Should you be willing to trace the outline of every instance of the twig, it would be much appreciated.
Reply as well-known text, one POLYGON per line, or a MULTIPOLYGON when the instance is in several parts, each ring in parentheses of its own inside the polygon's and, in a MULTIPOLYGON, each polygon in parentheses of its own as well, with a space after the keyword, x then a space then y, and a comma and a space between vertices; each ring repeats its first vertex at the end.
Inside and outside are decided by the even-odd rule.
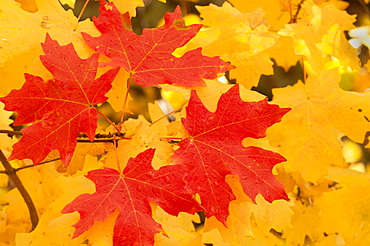
POLYGON ((16 131, 6 130, 0 130, 0 133, 5 133, 11 135, 22 135, 24 134, 20 131, 16 131))
POLYGON ((46 161, 40 163, 36 165, 33 164, 24 166, 19 168, 12 168, 14 169, 10 172, 7 170, 0 170, 0 174, 1 173, 9 175, 14 172, 15 173, 19 171, 20 170, 25 169, 27 168, 36 166, 45 164, 55 161, 60 160, 60 158, 56 158, 54 159, 53 159, 46 161))
POLYGON ((163 119, 164 118, 176 112, 181 110, 183 107, 182 105, 181 107, 180 107, 177 109, 172 111, 165 115, 164 115, 150 124, 150 126, 151 126, 156 123, 163 119))
POLYGON ((13 182, 15 186, 16 186, 23 198, 28 208, 32 225, 31 231, 33 231, 36 227, 39 221, 35 206, 29 194, 22 183, 20 179, 16 173, 16 171, 11 165, 6 158, 2 151, 0 149, 0 160, 6 170, 8 175, 13 182))
POLYGON ((289 23, 289 24, 296 23, 297 23, 298 15, 302 7, 302 3, 303 4, 305 0, 301 0, 297 7, 297 11, 296 12, 293 16, 289 23))
POLYGON ((124 120, 124 115, 126 110, 126 106, 128 98, 131 85, 131 81, 133 80, 130 73, 130 77, 127 80, 127 84, 126 86, 127 88, 125 97, 123 107, 120 121, 120 125, 122 125, 124 120))
POLYGON ((120 131, 120 129, 118 129, 116 125, 106 116, 98 110, 97 111, 98 113, 112 125, 118 133, 122 133, 120 131))
POLYGON ((83 7, 82 8, 80 13, 77 19, 77 21, 76 25, 74 29, 75 32, 77 29, 78 24, 82 16, 82 15, 84 12, 86 8, 88 3, 89 3, 89 0, 86 0, 86 1, 83 7))

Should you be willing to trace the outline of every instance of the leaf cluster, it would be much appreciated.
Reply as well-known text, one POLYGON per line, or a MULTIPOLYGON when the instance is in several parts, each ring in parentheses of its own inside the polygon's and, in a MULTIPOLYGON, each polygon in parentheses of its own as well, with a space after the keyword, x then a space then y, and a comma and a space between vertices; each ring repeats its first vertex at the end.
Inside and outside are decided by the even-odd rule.
POLYGON ((310 1, 269 2, 232 0, 221 5, 197 6, 201 19, 187 26, 187 16, 183 18, 179 7, 172 13, 166 13, 163 26, 144 30, 140 36, 133 32, 130 19, 136 7, 144 4, 131 1, 100 1, 100 17, 78 23, 70 11, 64 11, 58 1, 36 1, 38 9, 25 5, 0 0, 0 23, 6 25, 0 40, 1 72, 4 81, 14 81, 11 87, 1 85, 0 101, 5 107, 0 112, 0 160, 5 169, 0 173, 0 187, 7 187, 9 177, 17 188, 0 195, 0 242, 5 245, 331 245, 363 245, 370 242, 366 192, 369 180, 368 173, 354 171, 342 154, 343 136, 368 148, 367 134, 370 116, 369 93, 360 89, 368 78, 360 73, 359 60, 344 33, 353 28, 354 17, 343 11, 347 6, 339 1, 316 2, 310 1), (269 103, 262 94, 252 91, 262 76, 273 74, 273 61, 286 70, 299 63, 304 74, 303 80, 291 86, 273 89, 273 100, 269 103), (129 96, 133 86, 154 86, 163 90, 163 98, 149 105, 150 122, 144 117, 126 119, 135 101, 129 96), (115 123, 99 105, 109 103, 120 115, 120 120, 115 123), (352 91, 345 91, 339 85, 347 74, 351 76, 352 91), (19 133, 8 126, 12 123, 23 128, 19 133), (16 120, 10 120, 10 112, 17 112, 16 120), (106 129, 101 126, 102 119, 110 124, 106 129), (175 110, 171 104, 184 104, 175 110), (18 66, 17 74, 13 73, 14 65, 18 66), (18 42, 9 42, 17 37, 18 42))

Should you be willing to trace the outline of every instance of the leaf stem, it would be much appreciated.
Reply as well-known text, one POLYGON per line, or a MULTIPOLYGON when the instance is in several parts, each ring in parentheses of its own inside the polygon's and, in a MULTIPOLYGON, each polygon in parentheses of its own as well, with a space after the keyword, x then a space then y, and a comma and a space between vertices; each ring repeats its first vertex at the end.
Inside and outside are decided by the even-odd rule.
POLYGON ((6 130, 0 130, 0 133, 5 133, 11 135, 22 135, 24 134, 20 131, 16 131, 6 130))
POLYGON ((118 129, 116 125, 108 118, 102 113, 98 110, 97 110, 100 115, 104 117, 102 118, 105 118, 115 129, 119 134, 120 132, 121 134, 120 129, 118 129))
MULTIPOLYGON (((12 168, 11 171, 5 170, 0 170, 0 174, 5 174, 10 175, 11 173, 15 173, 21 170, 49 163, 56 161, 61 160, 60 158, 56 158, 46 161, 42 162, 36 165, 32 164, 17 168, 12 168)), ((122 137, 119 139, 114 138, 117 136, 115 136, 111 139, 97 139, 92 142, 90 140, 86 140, 78 139, 77 142, 87 143, 102 142, 110 142, 114 144, 114 146, 117 146, 117 140, 130 140, 133 138, 129 137, 122 137)), ((177 137, 160 137, 160 139, 161 141, 166 140, 183 140, 183 138, 177 137)))
POLYGON ((89 3, 89 0, 86 0, 86 1, 82 9, 81 10, 81 11, 77 19, 77 22, 75 27, 74 30, 75 32, 77 29, 77 27, 82 16, 82 15, 84 12, 86 8, 88 3, 89 3))
POLYGON ((303 4, 305 0, 301 0, 299 4, 297 6, 297 10, 296 12, 291 19, 289 23, 289 24, 296 23, 297 23, 298 17, 298 15, 302 7, 302 3, 303 4))
POLYGON ((16 173, 16 169, 13 168, 1 150, 0 151, 0 160, 6 170, 7 175, 8 175, 13 182, 15 186, 16 186, 23 198, 28 208, 32 225, 31 231, 33 231, 36 227, 39 221, 35 206, 29 194, 22 183, 20 179, 16 173))
POLYGON ((117 163, 119 173, 121 174, 122 172, 121 167, 118 156, 117 147, 117 143, 115 137, 113 139, 114 147, 113 145, 114 149, 115 155, 117 163))
MULTIPOLYGON (((19 172, 17 171, 28 168, 37 166, 49 163, 55 161, 60 160, 60 158, 57 158, 53 159, 39 163, 40 164, 34 165, 35 164, 28 165, 21 167, 17 168, 13 168, 14 173, 15 172, 19 172)), ((0 174, 3 173, 3 174, 7 174, 9 175, 7 170, 0 170, 0 174)))
POLYGON ((177 109, 172 111, 156 120, 149 125, 151 126, 164 118, 174 113, 175 112, 180 111, 183 107, 182 105, 181 107, 177 109))
POLYGON ((303 80, 305 81, 303 81, 306 85, 307 73, 304 62, 305 60, 304 56, 302 56, 302 62, 301 60, 302 65, 300 66, 302 66, 303 74, 303 80))
POLYGON ((160 140, 183 140, 183 138, 179 137, 160 137, 160 140))
POLYGON ((126 108, 127 101, 129 92, 130 91, 132 76, 131 78, 131 73, 130 76, 127 80, 127 88, 125 97, 123 107, 120 121, 120 125, 122 125, 124 120, 124 116, 126 108))

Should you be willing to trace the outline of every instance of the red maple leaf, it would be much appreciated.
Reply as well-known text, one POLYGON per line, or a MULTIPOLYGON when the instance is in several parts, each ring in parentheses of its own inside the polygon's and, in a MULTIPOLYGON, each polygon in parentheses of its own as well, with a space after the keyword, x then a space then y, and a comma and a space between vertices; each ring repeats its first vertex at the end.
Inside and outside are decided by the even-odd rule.
POLYGON ((86 177, 93 181, 96 186, 96 192, 92 194, 84 194, 79 196, 62 210, 62 213, 71 213, 77 210, 80 214, 80 219, 74 226, 76 230, 73 237, 77 237, 87 230, 92 226, 94 221, 103 221, 118 208, 120 212, 115 223, 113 241, 115 245, 152 245, 154 242, 154 234, 161 232, 165 234, 162 229, 161 225, 155 222, 151 215, 151 208, 148 202, 154 202, 162 207, 167 213, 177 216, 179 212, 185 212, 193 214, 203 209, 184 186, 183 175, 183 167, 177 165, 171 166, 165 166, 156 171, 152 168, 151 163, 155 150, 149 149, 139 154, 136 158, 131 158, 122 174, 113 169, 107 168, 90 171, 86 177))
POLYGON ((103 96, 111 89, 111 84, 119 69, 112 69, 95 80, 98 64, 98 53, 86 59, 79 58, 72 44, 61 46, 47 35, 46 40, 42 45, 45 55, 40 56, 44 66, 53 74, 54 80, 45 81, 40 77, 25 73, 26 82, 20 90, 13 90, 7 96, 0 99, 5 105, 5 109, 9 111, 15 111, 19 114, 13 125, 19 125, 38 122, 21 130, 23 135, 20 141, 15 144, 9 160, 30 158, 36 164, 40 163, 52 150, 57 149, 65 166, 70 163, 76 144, 76 138, 80 132, 86 133, 92 142, 97 126, 98 112, 93 106, 106 101, 107 97, 103 96))
POLYGON ((200 48, 195 50, 189 51, 179 58, 172 55, 174 50, 184 45, 197 34, 202 25, 197 24, 186 27, 181 16, 181 12, 179 7, 172 13, 166 13, 165 18, 165 23, 162 27, 153 29, 144 29, 142 35, 136 35, 133 31, 126 29, 123 23, 130 17, 127 12, 122 19, 121 15, 113 3, 107 3, 103 0, 101 0, 100 13, 99 17, 94 19, 94 23, 97 28, 102 34, 100 37, 92 37, 85 33, 81 33, 90 47, 112 59, 106 66, 118 67, 123 67, 126 71, 130 72, 136 83, 145 86, 151 86, 161 84, 173 84, 190 87, 191 86, 205 86, 203 79, 213 79, 217 77, 217 73, 225 72, 233 68, 229 63, 223 61, 217 57, 212 57, 202 56, 200 48))
POLYGON ((280 121, 281 117, 291 109, 280 108, 276 105, 267 104, 267 99, 257 102, 243 102, 239 95, 239 88, 237 84, 227 92, 221 96, 215 113, 208 111, 201 102, 195 91, 192 91, 189 103, 186 109, 187 115, 182 122, 189 136, 179 143, 180 148, 174 152, 173 163, 187 166, 188 170, 185 180, 189 188, 195 193, 199 193, 203 205, 207 211, 207 217, 214 215, 217 219, 225 224, 228 213, 229 201, 236 199, 229 186, 225 181, 225 176, 231 174, 238 176, 245 193, 254 201, 256 195, 260 193, 270 202, 277 199, 288 199, 283 187, 272 174, 272 169, 275 164, 286 161, 281 155, 258 147, 244 147, 241 142, 245 138, 262 138, 266 136, 266 129, 275 123, 280 121))

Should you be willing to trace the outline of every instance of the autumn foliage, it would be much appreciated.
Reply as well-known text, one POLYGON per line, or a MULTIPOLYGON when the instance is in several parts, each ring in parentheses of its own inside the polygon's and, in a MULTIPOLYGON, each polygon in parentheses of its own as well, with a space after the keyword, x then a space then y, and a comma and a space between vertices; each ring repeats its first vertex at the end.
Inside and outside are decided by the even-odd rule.
POLYGON ((0 245, 216 245, 365 245, 370 243, 368 186, 370 178, 366 172, 354 171, 349 160, 343 156, 344 139, 349 139, 366 150, 370 125, 370 94, 365 91, 367 76, 345 32, 354 28, 355 18, 343 10, 348 6, 342 1, 246 1, 232 0, 221 5, 197 6, 201 18, 189 26, 179 6, 164 15, 164 24, 156 28, 145 28, 140 36, 132 30, 131 20, 139 1, 100 1, 100 16, 80 22, 56 0, 16 1, 0 0, 0 23, 6 28, 0 32, 1 95, 0 128, 0 160, 4 167, 0 174, 0 186, 8 190, 0 195, 0 245), (287 71, 299 63, 304 81, 272 90, 272 101, 254 90, 262 76, 273 75, 273 62, 287 71), (155 87, 176 96, 149 103, 149 117, 132 117, 131 106, 137 103, 130 95, 132 86, 155 87), (101 104, 109 105, 120 114, 120 120, 114 123, 101 104), (175 104, 182 101, 186 103, 170 112, 164 112, 160 103, 175 104), (346 76, 351 78, 351 91, 342 89, 346 76), (9 191, 9 179, 16 188, 9 191), (34 35, 28 37, 30 27, 34 35))

